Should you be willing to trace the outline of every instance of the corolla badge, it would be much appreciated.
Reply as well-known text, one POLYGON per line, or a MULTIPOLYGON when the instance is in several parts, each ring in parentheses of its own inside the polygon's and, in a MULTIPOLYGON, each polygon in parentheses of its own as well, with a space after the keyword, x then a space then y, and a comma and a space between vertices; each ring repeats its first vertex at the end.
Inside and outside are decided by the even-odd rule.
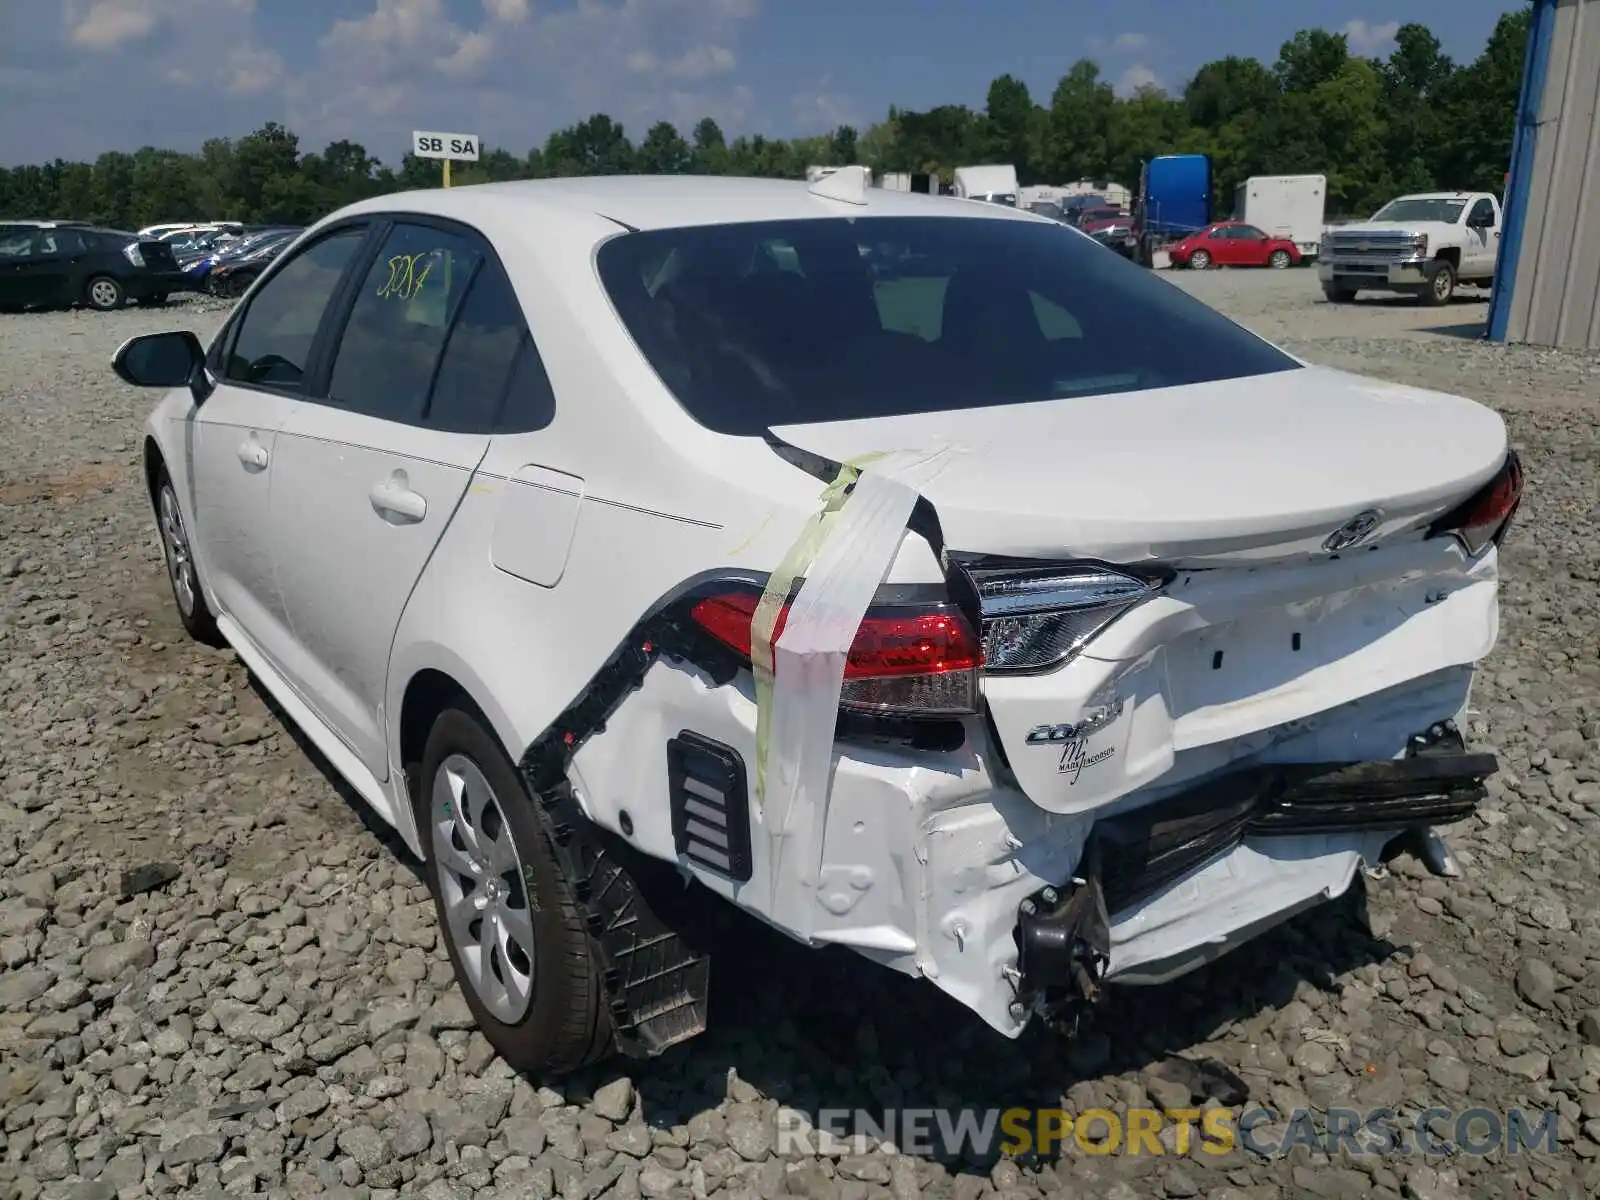
POLYGON ((1379 526, 1384 515, 1381 509, 1373 508, 1360 512, 1332 531, 1322 542, 1322 550, 1335 553, 1352 548, 1367 540, 1379 526))
POLYGON ((1106 703, 1092 704, 1078 722, 1034 726, 1028 732, 1025 739, 1027 745, 1062 744, 1085 738, 1103 728, 1120 716, 1125 709, 1127 701, 1124 697, 1106 703))

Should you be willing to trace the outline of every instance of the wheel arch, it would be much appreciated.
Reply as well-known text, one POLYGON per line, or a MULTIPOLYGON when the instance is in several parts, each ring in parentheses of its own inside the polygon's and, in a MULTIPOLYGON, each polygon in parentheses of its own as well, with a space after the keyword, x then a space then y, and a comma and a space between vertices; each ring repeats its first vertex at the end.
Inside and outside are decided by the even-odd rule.
POLYGON ((165 466, 165 457, 161 448, 153 434, 146 433, 143 442, 142 462, 147 496, 154 510, 157 503, 157 485, 160 473, 165 466))
MULTIPOLYGON (((408 840, 421 837, 414 824, 419 781, 418 774, 429 734, 438 717, 447 707, 459 707, 479 720, 513 762, 518 761, 523 748, 515 743, 515 729, 508 717, 490 698, 491 692, 476 674, 462 660, 435 646, 436 653, 423 660, 426 664, 403 671, 404 683, 399 689, 390 725, 391 769, 400 771, 410 803, 410 811, 399 815, 413 818, 413 829, 400 831, 408 840)), ((411 848, 421 854, 420 842, 411 848)))

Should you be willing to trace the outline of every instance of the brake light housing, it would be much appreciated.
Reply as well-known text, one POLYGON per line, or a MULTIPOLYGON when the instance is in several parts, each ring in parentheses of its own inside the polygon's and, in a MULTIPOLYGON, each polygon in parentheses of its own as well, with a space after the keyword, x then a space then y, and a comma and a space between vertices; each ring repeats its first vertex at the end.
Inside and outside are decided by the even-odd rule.
MULTIPOLYGON (((959 608, 951 603, 876 605, 868 609, 849 649, 844 670, 839 708, 852 712, 897 717, 951 718, 979 711, 979 675, 983 661, 982 643, 959 608)), ((752 642, 751 625, 760 596, 753 590, 727 589, 704 596, 693 603, 688 613, 694 624, 748 664, 752 642)), ((774 641, 781 637, 790 612, 787 603, 779 614, 774 630, 774 641)))
POLYGON ((1524 489, 1524 475, 1518 454, 1510 451, 1500 472, 1470 498, 1434 522, 1427 533, 1429 537, 1449 536, 1455 540, 1469 557, 1475 557, 1489 546, 1502 544, 1521 502, 1524 489))

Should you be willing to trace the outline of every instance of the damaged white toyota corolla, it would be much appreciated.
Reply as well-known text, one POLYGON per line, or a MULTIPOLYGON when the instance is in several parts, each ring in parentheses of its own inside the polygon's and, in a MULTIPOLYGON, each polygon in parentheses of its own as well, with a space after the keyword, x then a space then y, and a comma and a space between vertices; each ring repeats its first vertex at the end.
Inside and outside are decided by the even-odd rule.
POLYGON ((640 177, 497 184, 370 199, 323 219, 267 269, 207 348, 187 332, 133 338, 116 355, 124 381, 172 389, 149 420, 144 462, 178 609, 190 633, 230 645, 337 770, 422 856, 457 977, 486 1035, 513 1066, 559 1073, 613 1051, 650 1055, 703 1029, 709 964, 674 902, 686 878, 811 946, 840 945, 945 990, 1007 1036, 1096 998, 1108 982, 1164 982, 1347 886, 1359 868, 1407 847, 1447 874, 1451 861, 1430 828, 1469 815, 1496 760, 1467 750, 1458 729, 1475 666, 1497 637, 1497 546, 1521 498, 1522 476, 1500 417, 1476 403, 1305 365, 1074 230, 1003 207, 868 189, 858 171, 817 182, 640 177))

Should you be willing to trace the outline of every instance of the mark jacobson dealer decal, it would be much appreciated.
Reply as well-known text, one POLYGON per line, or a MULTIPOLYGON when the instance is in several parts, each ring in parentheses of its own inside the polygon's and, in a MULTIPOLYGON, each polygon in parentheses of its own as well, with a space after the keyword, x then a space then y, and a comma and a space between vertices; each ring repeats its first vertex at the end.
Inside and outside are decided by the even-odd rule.
POLYGON ((1109 747, 1091 754, 1087 752, 1085 739, 1075 739, 1064 746, 1057 768, 1059 773, 1069 775, 1068 786, 1074 786, 1084 770, 1114 757, 1115 749, 1109 747))

